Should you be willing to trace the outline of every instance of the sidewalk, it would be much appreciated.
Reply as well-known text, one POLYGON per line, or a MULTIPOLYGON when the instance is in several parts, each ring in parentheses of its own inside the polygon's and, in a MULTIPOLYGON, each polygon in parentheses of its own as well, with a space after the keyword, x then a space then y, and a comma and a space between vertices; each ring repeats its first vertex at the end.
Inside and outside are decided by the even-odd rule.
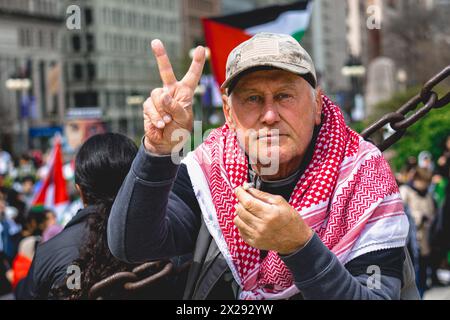
POLYGON ((437 276, 439 280, 443 283, 447 285, 448 286, 442 287, 434 287, 431 289, 425 292, 423 299, 424 300, 450 300, 450 270, 446 269, 438 269, 437 272, 437 276))
POLYGON ((424 300, 450 300, 450 287, 443 287, 441 288, 434 288, 425 292, 423 299, 424 300))
POLYGON ((448 287, 439 287, 433 288, 425 292, 423 300, 450 300, 450 286, 446 286, 448 287))

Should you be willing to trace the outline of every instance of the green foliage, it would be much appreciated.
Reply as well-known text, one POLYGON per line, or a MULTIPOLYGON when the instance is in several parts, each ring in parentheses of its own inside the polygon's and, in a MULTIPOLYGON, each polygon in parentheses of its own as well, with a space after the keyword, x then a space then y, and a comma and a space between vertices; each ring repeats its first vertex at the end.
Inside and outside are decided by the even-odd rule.
POLYGON ((357 132, 361 132, 365 129, 367 125, 365 121, 354 121, 356 122, 349 123, 349 125, 353 130, 357 132))
POLYGON ((426 150, 430 151, 433 156, 433 159, 436 160, 442 154, 444 141, 450 133, 450 104, 442 109, 434 109, 427 115, 407 130, 404 136, 392 147, 396 152, 396 156, 392 161, 393 166, 398 170, 403 166, 408 156, 417 156, 421 151, 426 150))
POLYGON ((397 93, 389 100, 381 102, 374 107, 374 111, 370 118, 366 120, 367 124, 372 123, 380 118, 384 115, 390 112, 397 110, 401 106, 407 102, 418 93, 422 88, 418 86, 414 86, 416 87, 411 87, 406 90, 397 93))

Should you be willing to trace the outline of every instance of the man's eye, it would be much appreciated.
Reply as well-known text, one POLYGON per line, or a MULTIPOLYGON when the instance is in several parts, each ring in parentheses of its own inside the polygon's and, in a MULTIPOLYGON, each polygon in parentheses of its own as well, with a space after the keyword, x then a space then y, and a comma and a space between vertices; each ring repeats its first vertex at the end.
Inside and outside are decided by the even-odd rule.
POLYGON ((255 95, 251 96, 249 96, 246 100, 248 101, 246 102, 256 103, 260 103, 262 100, 263 99, 259 96, 255 95))
POLYGON ((276 98, 278 100, 282 100, 287 99, 293 97, 289 94, 285 93, 281 93, 277 95, 276 98))

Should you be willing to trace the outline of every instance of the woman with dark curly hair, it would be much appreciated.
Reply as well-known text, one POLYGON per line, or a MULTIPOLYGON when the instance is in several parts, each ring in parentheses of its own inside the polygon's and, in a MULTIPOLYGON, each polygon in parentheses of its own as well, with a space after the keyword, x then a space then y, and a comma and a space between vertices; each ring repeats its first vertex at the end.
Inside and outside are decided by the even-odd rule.
POLYGON ((88 298, 88 293, 93 284, 117 272, 129 270, 134 266, 121 262, 113 257, 108 247, 106 230, 109 213, 117 193, 131 166, 133 160, 137 152, 137 148, 133 141, 121 134, 107 133, 94 136, 87 140, 80 149, 76 157, 75 168, 75 182, 82 199, 84 206, 59 235, 38 246, 30 271, 26 279, 20 283, 16 292, 16 297, 20 299, 40 299, 57 298, 84 299, 88 298), (81 272, 79 286, 72 287, 67 285, 67 281, 75 265, 81 272))

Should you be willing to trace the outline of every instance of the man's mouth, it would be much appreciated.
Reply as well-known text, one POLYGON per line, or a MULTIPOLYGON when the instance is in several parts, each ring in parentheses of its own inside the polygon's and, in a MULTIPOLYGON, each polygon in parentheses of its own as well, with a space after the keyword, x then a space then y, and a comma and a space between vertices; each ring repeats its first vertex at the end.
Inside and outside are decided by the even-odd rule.
POLYGON ((287 134, 274 134, 266 133, 268 134, 261 135, 257 137, 257 140, 268 139, 278 139, 284 136, 287 136, 287 134))

